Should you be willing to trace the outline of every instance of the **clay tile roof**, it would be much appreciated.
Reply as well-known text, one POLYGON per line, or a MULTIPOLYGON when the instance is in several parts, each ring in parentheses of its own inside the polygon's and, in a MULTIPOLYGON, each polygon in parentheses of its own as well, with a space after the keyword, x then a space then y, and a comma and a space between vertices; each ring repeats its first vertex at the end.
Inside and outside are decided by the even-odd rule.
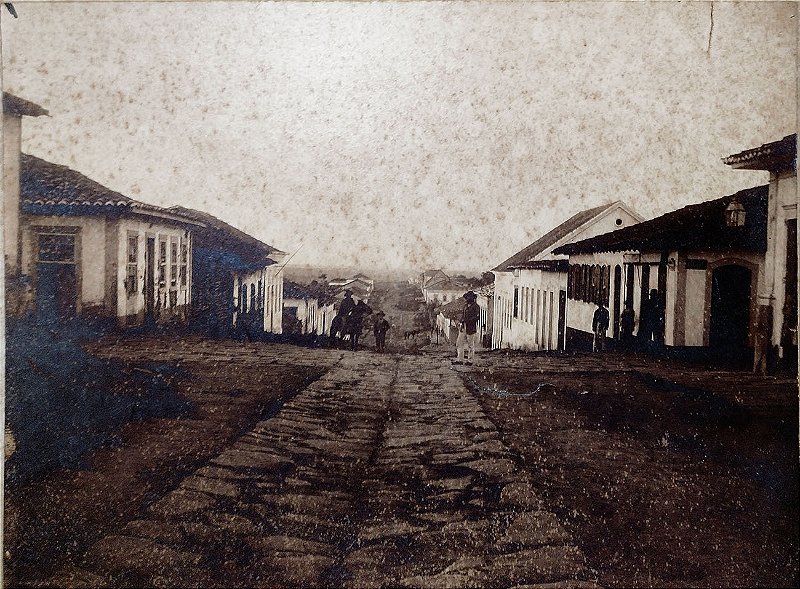
POLYGON ((513 255, 494 268, 493 271, 507 271, 524 263, 547 250, 560 240, 609 208, 612 204, 605 204, 600 206, 588 209, 577 213, 526 247, 513 255))
POLYGON ((27 154, 21 154, 21 199, 23 204, 34 205, 94 206, 109 207, 130 207, 135 201, 92 180, 80 173, 65 166, 52 163, 27 154))
POLYGON ((316 298, 316 294, 312 292, 311 288, 289 280, 284 280, 283 285, 283 293, 284 299, 290 298, 295 299, 316 298))
POLYGON ((426 290, 459 290, 463 289, 464 291, 468 290, 466 286, 449 278, 446 278, 435 282, 431 282, 426 285, 426 290))
POLYGON ((446 304, 439 308, 439 312, 447 318, 452 319, 460 320, 462 316, 464 309, 466 306, 466 300, 462 297, 460 297, 446 304))
POLYGON ((214 234, 212 242, 219 249, 231 248, 231 249, 244 247, 253 251, 250 253, 265 255, 283 255, 284 253, 276 248, 263 242, 208 213, 201 211, 181 206, 173 206, 166 210, 199 222, 205 225, 206 231, 214 234))
POLYGON ((2 105, 3 111, 19 116, 29 116, 33 117, 44 116, 49 116, 48 111, 39 105, 6 92, 3 92, 3 98, 2 105))
POLYGON ((791 134, 780 140, 764 144, 759 147, 743 151, 722 159, 724 163, 738 169, 769 170, 775 170, 793 164, 796 158, 797 134, 791 134))
POLYGON ((190 219, 170 213, 168 209, 134 200, 101 184, 66 166, 55 164, 27 154, 21 154, 20 185, 21 190, 20 205, 23 212, 34 214, 82 214, 97 214, 104 215, 120 213, 125 211, 152 215, 184 223, 198 225, 190 219))
POLYGON ((602 252, 655 252, 678 249, 690 250, 707 249, 714 251, 747 251, 762 253, 766 251, 766 240, 768 185, 748 189, 717 199, 687 206, 659 217, 578 242, 563 245, 554 250, 554 254, 576 254, 602 252), (735 197, 745 208, 746 215, 744 227, 726 227, 724 219, 724 210, 735 197))

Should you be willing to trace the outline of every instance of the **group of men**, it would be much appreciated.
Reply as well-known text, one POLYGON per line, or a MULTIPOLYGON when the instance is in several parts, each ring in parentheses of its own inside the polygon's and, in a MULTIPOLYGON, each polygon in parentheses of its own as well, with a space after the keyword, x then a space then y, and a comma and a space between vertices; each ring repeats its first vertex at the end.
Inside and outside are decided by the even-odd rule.
MULTIPOLYGON (((343 345, 345 335, 349 336, 351 349, 356 351, 363 326, 364 318, 374 311, 362 300, 355 302, 352 296, 352 291, 348 289, 344 293, 344 298, 340 304, 338 312, 331 325, 331 334, 333 338, 338 333, 339 348, 343 345)), ((376 350, 381 353, 385 351, 386 334, 390 328, 390 324, 385 318, 384 312, 378 311, 373 326, 376 345, 376 350)))
MULTIPOLYGON (((664 344, 664 308, 661 295, 657 289, 652 289, 648 297, 644 297, 642 301, 638 335, 639 342, 644 348, 653 345, 658 346, 664 344)), ((593 334, 593 351, 597 352, 605 349, 606 334, 609 327, 609 312, 601 301, 594 313, 592 326, 593 334)), ((620 316, 620 337, 622 344, 625 348, 633 347, 635 341, 633 335, 635 323, 635 313, 632 307, 632 303, 628 300, 620 316)))

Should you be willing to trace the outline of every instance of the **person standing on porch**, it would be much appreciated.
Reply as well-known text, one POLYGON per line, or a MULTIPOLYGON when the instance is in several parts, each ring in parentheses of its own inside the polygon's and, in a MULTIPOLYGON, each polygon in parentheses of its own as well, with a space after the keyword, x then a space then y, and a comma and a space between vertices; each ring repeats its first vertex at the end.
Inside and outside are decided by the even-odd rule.
POLYGON ((606 333, 609 325, 609 313, 601 301, 594 313, 592 326, 594 335, 593 344, 593 351, 598 352, 603 351, 605 348, 606 333))
POLYGON ((462 296, 467 301, 464 309, 462 313, 459 332, 457 338, 457 357, 456 362, 471 365, 474 357, 477 334, 477 326, 480 319, 480 308, 477 302, 477 294, 472 291, 469 291, 462 296))
POLYGON ((629 301, 625 303, 625 307, 620 316, 620 326, 621 340, 623 345, 626 349, 631 347, 633 343, 633 334, 635 323, 635 313, 632 307, 632 303, 629 301))

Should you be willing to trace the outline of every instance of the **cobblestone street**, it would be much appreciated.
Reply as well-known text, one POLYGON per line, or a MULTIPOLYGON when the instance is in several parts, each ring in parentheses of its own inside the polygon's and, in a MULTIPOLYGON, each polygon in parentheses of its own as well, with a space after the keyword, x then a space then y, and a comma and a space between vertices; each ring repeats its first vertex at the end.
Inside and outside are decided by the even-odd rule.
MULTIPOLYGON (((485 587, 541 585, 592 586, 595 576, 557 517, 543 503, 514 453, 499 440, 499 433, 448 361, 436 356, 395 356, 269 346, 258 351, 284 361, 328 365, 330 370, 284 404, 278 413, 259 422, 142 511, 141 515, 93 544, 77 563, 62 568, 46 584, 61 586, 202 586, 485 587)), ((193 347, 187 345, 170 353, 184 359, 193 347)), ((120 347, 129 360, 137 353, 120 347)))

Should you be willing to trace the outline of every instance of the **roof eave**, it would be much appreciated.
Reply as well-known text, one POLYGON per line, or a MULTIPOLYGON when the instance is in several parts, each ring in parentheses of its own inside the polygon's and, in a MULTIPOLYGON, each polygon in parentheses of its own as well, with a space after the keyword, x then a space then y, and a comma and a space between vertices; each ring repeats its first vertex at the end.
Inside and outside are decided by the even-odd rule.
POLYGON ((7 92, 3 92, 2 107, 4 113, 12 114, 19 117, 26 116, 34 117, 45 116, 49 116, 49 112, 38 104, 29 101, 7 92))

